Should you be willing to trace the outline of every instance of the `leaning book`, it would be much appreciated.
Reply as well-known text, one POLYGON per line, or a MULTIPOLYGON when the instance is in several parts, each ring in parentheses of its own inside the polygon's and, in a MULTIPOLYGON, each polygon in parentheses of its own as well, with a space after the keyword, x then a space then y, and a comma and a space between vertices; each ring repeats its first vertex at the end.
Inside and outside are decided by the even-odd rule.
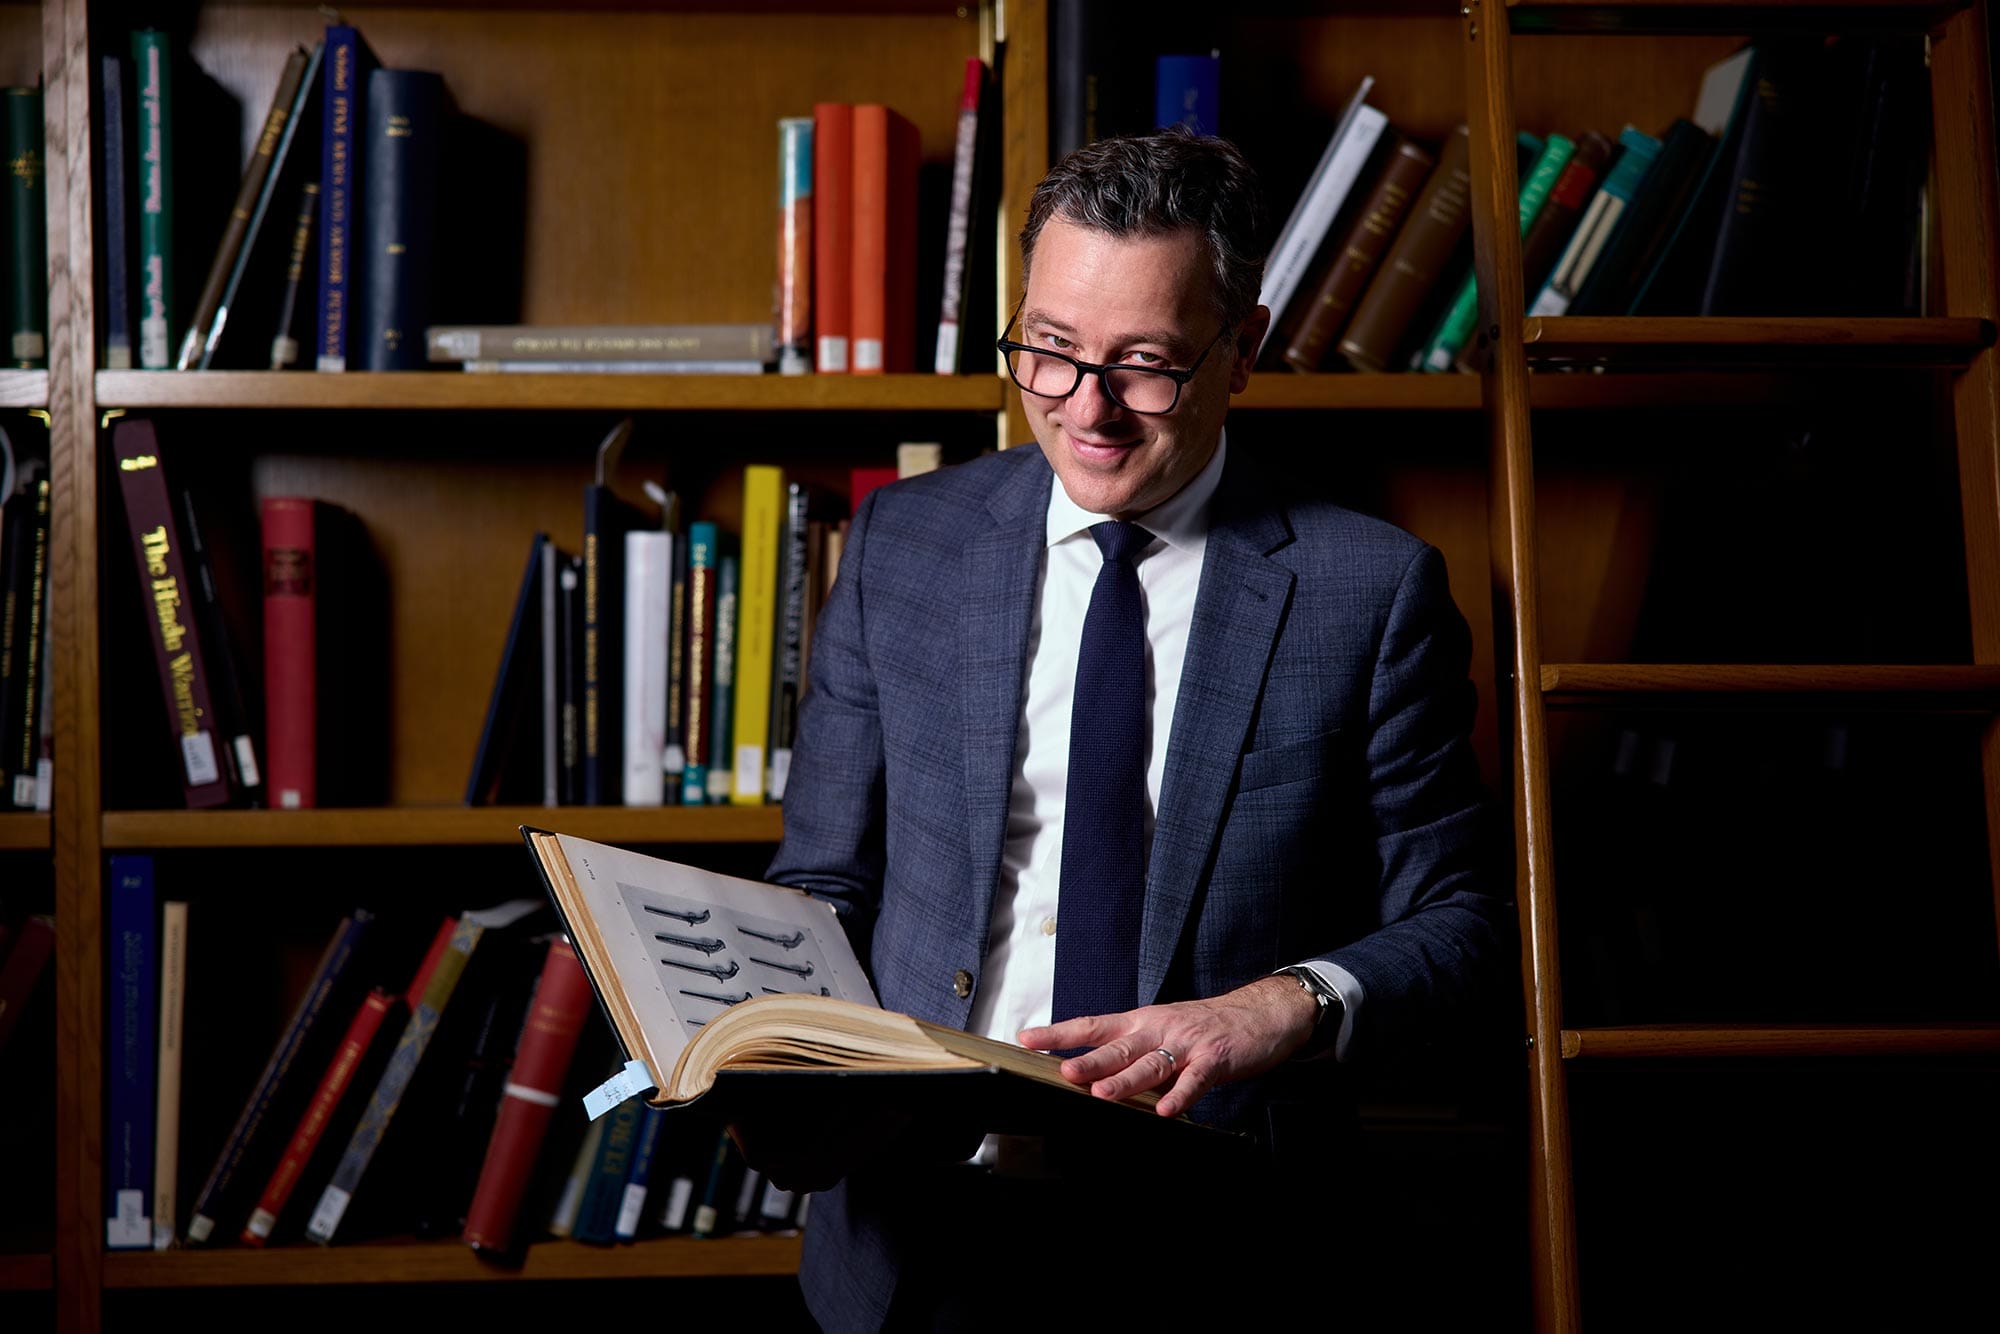
POLYGON ((986 1133, 1096 1132, 1170 1140, 1197 1152, 1236 1144, 1242 1137, 1155 1113, 1156 1094, 1144 1093, 1118 1103, 1096 1098, 1061 1077, 1059 1058, 880 1008, 832 907, 797 890, 732 877, 523 825, 522 834, 627 1060, 628 1082, 591 1107, 593 1115, 633 1092, 662 1107, 696 1103, 723 1119, 769 1106, 895 1109, 986 1133))

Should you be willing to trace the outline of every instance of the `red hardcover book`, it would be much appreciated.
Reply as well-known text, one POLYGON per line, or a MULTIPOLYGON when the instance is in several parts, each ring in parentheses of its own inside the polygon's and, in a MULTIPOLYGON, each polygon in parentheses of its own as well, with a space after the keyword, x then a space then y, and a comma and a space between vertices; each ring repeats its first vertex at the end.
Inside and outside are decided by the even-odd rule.
POLYGON ((858 513, 860 506, 871 491, 899 479, 899 469, 894 466, 856 467, 850 470, 849 494, 850 514, 858 513))
POLYGON ((113 426, 113 448, 152 646, 176 746, 181 787, 189 807, 214 807, 233 799, 216 726, 209 674, 195 620, 196 592, 190 576, 153 423, 143 419, 125 418, 113 426))
POLYGON ((593 1000, 588 978, 566 939, 551 942, 500 1105, 463 1232, 464 1240, 476 1250, 503 1255, 513 1251, 522 1204, 593 1000))
POLYGON ((317 806, 317 692, 316 528, 313 499, 298 497, 265 497, 260 504, 264 601, 265 720, 267 740, 267 786, 274 809, 309 809, 317 806))
POLYGON ((914 370, 916 253, 916 198, 919 140, 915 124, 882 104, 861 104, 853 109, 853 221, 851 279, 852 325, 851 367, 854 374, 906 373, 914 370))
POLYGON ((259 1199, 241 1236, 244 1243, 260 1247, 268 1240, 323 1137, 327 1127, 382 1030, 387 1016, 400 1002, 396 995, 378 987, 363 999, 259 1199))
POLYGON ((968 295, 968 249, 971 230, 974 179, 978 154, 980 105, 985 82, 985 64, 977 57, 966 58, 955 142, 953 176, 949 204, 939 328, 932 366, 936 374, 953 375, 958 372, 961 324, 968 295))
POLYGON ((458 924, 457 916, 449 915, 442 919, 424 958, 415 973, 410 986, 404 997, 406 1005, 413 1009, 420 1002, 443 955, 449 948, 458 924))
POLYGON ((854 107, 850 104, 826 102, 814 106, 813 242, 812 310, 815 338, 815 368, 818 373, 847 373, 850 367, 851 301, 851 263, 854 107))

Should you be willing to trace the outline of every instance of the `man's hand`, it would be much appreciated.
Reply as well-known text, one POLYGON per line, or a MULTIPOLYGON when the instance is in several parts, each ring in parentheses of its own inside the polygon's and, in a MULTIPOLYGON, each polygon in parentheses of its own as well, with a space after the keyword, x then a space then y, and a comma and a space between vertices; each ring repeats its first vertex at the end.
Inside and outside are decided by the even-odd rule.
POLYGON ((1060 1071, 1070 1082, 1088 1085, 1093 1096, 1116 1100, 1153 1088, 1166 1088, 1156 1108, 1163 1117, 1183 1114, 1208 1091, 1220 1085, 1258 1075, 1279 1065, 1309 1040, 1318 1016, 1317 1003, 1291 976, 1271 976, 1212 999, 1153 1006, 1114 1015, 1078 1018, 1020 1032, 1019 1043, 1035 1050, 1094 1048, 1064 1061, 1060 1071))

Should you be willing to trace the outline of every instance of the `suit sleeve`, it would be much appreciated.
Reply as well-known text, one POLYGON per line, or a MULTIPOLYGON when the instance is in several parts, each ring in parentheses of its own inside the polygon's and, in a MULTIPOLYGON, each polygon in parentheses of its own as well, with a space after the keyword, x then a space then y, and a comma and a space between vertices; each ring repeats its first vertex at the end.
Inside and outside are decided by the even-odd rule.
POLYGON ((765 878, 808 891, 836 906, 863 960, 879 899, 884 867, 884 758, 875 680, 864 632, 869 522, 880 493, 868 496, 851 522, 836 580, 818 618, 809 661, 809 688, 803 695, 785 801, 783 839, 765 878))
POLYGON ((1355 977, 1365 998, 1351 1036, 1356 1048, 1387 1048, 1420 1039, 1425 1018, 1501 999, 1514 957, 1512 906, 1495 892, 1493 810, 1484 793, 1468 738, 1477 698, 1468 676, 1470 641, 1463 619, 1451 599, 1442 557, 1426 546, 1405 570, 1385 622, 1374 666, 1364 758, 1368 825, 1379 878, 1373 931, 1325 957, 1355 977))

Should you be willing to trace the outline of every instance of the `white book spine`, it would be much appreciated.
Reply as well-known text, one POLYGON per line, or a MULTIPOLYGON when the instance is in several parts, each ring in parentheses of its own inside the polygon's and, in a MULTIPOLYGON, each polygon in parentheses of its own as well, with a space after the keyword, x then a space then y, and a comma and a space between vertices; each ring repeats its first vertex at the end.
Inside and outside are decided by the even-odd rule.
POLYGON ((627 806, 658 806, 664 803, 664 771, 670 535, 662 531, 648 530, 627 533, 624 643, 623 801, 627 806))
POLYGON ((152 1245, 155 1250, 166 1250, 174 1245, 177 1214, 177 1173, 179 1153, 179 1123, 187 954, 188 903, 170 900, 163 903, 162 912, 155 1157, 155 1177, 152 1245))
POLYGON ((1322 171, 1318 171, 1288 224, 1280 248, 1267 268, 1260 303, 1270 308, 1273 326, 1282 317, 1334 220, 1353 189, 1388 124, 1386 115, 1376 108, 1361 105, 1331 147, 1322 171))

